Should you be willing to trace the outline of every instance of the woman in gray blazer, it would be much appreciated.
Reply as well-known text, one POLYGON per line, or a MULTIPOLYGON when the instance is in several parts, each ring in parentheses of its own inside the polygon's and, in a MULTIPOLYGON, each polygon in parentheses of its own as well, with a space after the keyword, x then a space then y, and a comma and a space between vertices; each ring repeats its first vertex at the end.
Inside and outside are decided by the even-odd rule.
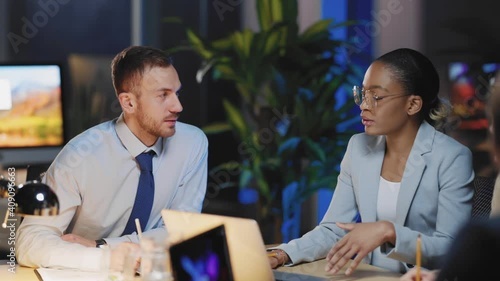
MULTIPOLYGON (((421 281, 474 280, 500 280, 500 272, 497 267, 500 263, 500 256, 496 253, 500 253, 500 172, 495 182, 491 206, 490 220, 473 220, 462 227, 457 237, 453 242, 443 263, 442 269, 429 271, 423 269, 420 273, 421 281)), ((493 148, 490 152, 498 172, 500 165, 500 71, 497 71, 494 83, 490 86, 489 93, 491 94, 487 103, 488 107, 490 140, 493 148)), ((412 269, 401 277, 400 281, 412 281, 416 280, 416 270, 412 269)))
POLYGON ((341 170, 330 206, 320 224, 302 237, 280 245, 273 250, 278 254, 270 258, 271 266, 290 265, 326 258, 327 262, 326 271, 335 274, 351 260, 345 274, 350 275, 361 261, 397 272, 405 272, 416 263, 416 239, 421 234, 422 266, 429 269, 436 268, 456 235, 460 226, 470 218, 473 192, 472 184, 474 176, 471 150, 437 130, 446 116, 448 110, 438 97, 439 79, 437 72, 431 61, 419 52, 409 49, 397 49, 377 58, 366 71, 362 86, 353 88, 354 99, 360 107, 365 133, 357 134, 351 138, 341 164, 341 170))

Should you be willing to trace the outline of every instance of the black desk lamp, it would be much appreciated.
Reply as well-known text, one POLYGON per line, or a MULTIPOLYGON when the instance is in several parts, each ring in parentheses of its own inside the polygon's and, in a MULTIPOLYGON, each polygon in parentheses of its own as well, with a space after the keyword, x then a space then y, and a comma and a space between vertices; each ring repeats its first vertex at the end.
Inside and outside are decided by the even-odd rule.
POLYGON ((20 184, 19 186, 13 186, 10 183, 10 191, 9 188, 9 181, 8 181, 0 175, 0 198, 9 198, 9 203, 5 218, 2 227, 6 228, 6 222, 10 212, 11 214, 13 209, 15 214, 21 216, 54 216, 59 214, 59 202, 57 196, 49 186, 39 181, 29 181, 24 184, 20 184), (10 202, 13 202, 11 207, 10 202))

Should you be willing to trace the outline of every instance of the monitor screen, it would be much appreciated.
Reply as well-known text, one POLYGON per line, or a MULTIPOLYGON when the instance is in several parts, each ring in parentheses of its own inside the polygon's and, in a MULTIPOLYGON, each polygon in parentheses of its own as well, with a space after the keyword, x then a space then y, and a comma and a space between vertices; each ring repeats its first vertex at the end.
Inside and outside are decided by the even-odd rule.
POLYGON ((205 280, 216 281, 232 281, 233 277, 224 225, 221 225, 203 233, 174 245, 170 247, 171 262, 174 280, 199 281, 205 280))
POLYGON ((460 118, 459 129, 468 130, 472 130, 487 129, 488 123, 485 107, 489 97, 489 88, 496 73, 500 68, 500 63, 493 62, 489 63, 480 63, 454 62, 449 64, 449 72, 448 76, 451 86, 451 102, 453 106, 453 113, 460 118))
MULTIPOLYGON (((53 148, 62 146, 65 142, 64 134, 62 92, 62 70, 60 64, 36 64, 0 64, 0 155, 4 154, 1 161, 8 163, 30 164, 34 160, 42 160, 44 154, 34 148, 53 148), (27 153, 39 158, 21 160, 22 156, 27 153), (17 149, 16 153, 12 153, 12 149, 17 149)), ((55 156, 52 152, 49 158, 53 158, 55 156)))

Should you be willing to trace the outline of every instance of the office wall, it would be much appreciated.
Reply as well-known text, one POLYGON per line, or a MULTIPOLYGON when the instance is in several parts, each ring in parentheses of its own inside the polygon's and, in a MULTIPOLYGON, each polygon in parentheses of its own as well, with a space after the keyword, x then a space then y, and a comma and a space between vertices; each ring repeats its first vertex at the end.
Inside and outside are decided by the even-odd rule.
MULTIPOLYGON (((500 62, 500 54, 499 50, 500 42, 500 21, 498 21, 498 12, 500 9, 500 1, 490 0, 478 1, 464 0, 456 1, 450 0, 434 1, 426 0, 424 5, 425 7, 425 19, 422 23, 422 30, 425 35, 424 48, 438 68, 441 77, 447 77, 448 73, 448 64, 455 61, 478 62, 500 62)), ((449 91, 449 85, 447 80, 443 78, 442 91, 442 95, 447 95, 449 91)))
POLYGON ((500 61, 500 54, 498 47, 500 44, 500 22, 498 19, 498 13, 500 10, 500 1, 492 0, 475 1, 469 0, 458 0, 460 1, 446 0, 437 1, 425 0, 425 20, 421 26, 425 34, 425 48, 435 61, 441 63, 445 63, 451 60, 464 59, 471 61, 488 60, 493 60, 500 61))
MULTIPOLYGON (((302 31, 316 21, 321 18, 322 0, 298 0, 299 12, 298 18, 299 28, 302 31)), ((255 10, 256 0, 245 0, 241 1, 243 6, 242 8, 243 10, 241 18, 243 27, 249 28, 253 30, 258 30, 258 25, 256 9, 255 10)))
POLYGON ((65 133, 67 139, 71 138, 85 129, 102 121, 114 118, 120 113, 120 109, 113 102, 116 98, 110 80, 110 62, 115 53, 130 45, 131 31, 130 21, 131 15, 131 9, 130 0, 97 0, 91 1, 57 0, 40 1, 36 0, 23 0, 21 1, 9 1, 7 5, 3 4, 6 10, 2 10, 3 18, 6 23, 5 27, 7 31, 4 43, 4 61, 11 62, 57 62, 63 65, 63 90, 65 133), (86 59, 87 68, 77 67, 70 63, 70 55, 79 54, 82 61, 86 59), (72 78, 80 76, 80 82, 75 89, 72 78), (100 106, 97 113, 89 107, 97 102, 100 106), (102 81, 109 84, 104 87, 100 86, 102 77, 108 77, 102 81), (93 68, 101 71, 94 73, 88 73, 93 68), (95 96, 99 94, 102 98, 95 96))
POLYGON ((425 40, 423 32, 423 26, 425 19, 424 1, 402 0, 374 0, 374 6, 371 12, 374 24, 371 33, 374 39, 374 43, 373 56, 377 57, 394 49, 405 47, 415 49, 420 51, 424 51, 425 40))
POLYGON ((130 44, 130 0, 118 0, 112 1, 104 0, 82 1, 68 0, 46 1, 25 0, 21 1, 10 1, 7 14, 9 35, 8 61, 58 60, 65 60, 69 53, 104 54, 114 54, 130 44))
MULTIPOLYGON (((7 22, 7 18, 5 14, 7 10, 8 4, 7 0, 0 0, 0 38, 7 38, 8 29, 7 22)), ((0 61, 5 61, 7 58, 7 49, 8 43, 7 45, 8 40, 0 40, 0 61)))
MULTIPOLYGON (((422 27, 425 35, 424 48, 438 69, 441 79, 441 85, 440 94, 453 101, 454 95, 452 82, 449 78, 450 62, 463 62, 468 64, 472 67, 486 63, 500 63, 500 23, 498 19, 498 12, 500 8, 500 2, 493 0, 476 1, 468 0, 453 1, 449 0, 433 1, 425 0, 425 20, 422 27)), ((449 133, 472 150, 473 156, 473 165, 477 175, 495 177, 496 169, 491 161, 490 152, 491 147, 489 142, 487 129, 459 129, 449 133)), ((466 101, 463 105, 469 110, 475 108, 475 104, 480 104, 488 99, 489 75, 480 71, 472 73, 469 79, 474 85, 474 92, 472 96, 467 96, 466 101)))

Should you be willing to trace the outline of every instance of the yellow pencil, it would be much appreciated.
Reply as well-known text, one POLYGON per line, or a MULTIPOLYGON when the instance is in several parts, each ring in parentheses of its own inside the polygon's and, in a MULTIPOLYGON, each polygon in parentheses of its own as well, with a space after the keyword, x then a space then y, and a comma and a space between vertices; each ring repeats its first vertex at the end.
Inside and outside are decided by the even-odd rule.
POLYGON ((420 281, 421 280, 420 276, 421 264, 421 235, 419 234, 417 238, 416 253, 416 281, 420 281))
POLYGON ((269 257, 277 257, 279 254, 276 252, 268 252, 267 255, 269 257))

